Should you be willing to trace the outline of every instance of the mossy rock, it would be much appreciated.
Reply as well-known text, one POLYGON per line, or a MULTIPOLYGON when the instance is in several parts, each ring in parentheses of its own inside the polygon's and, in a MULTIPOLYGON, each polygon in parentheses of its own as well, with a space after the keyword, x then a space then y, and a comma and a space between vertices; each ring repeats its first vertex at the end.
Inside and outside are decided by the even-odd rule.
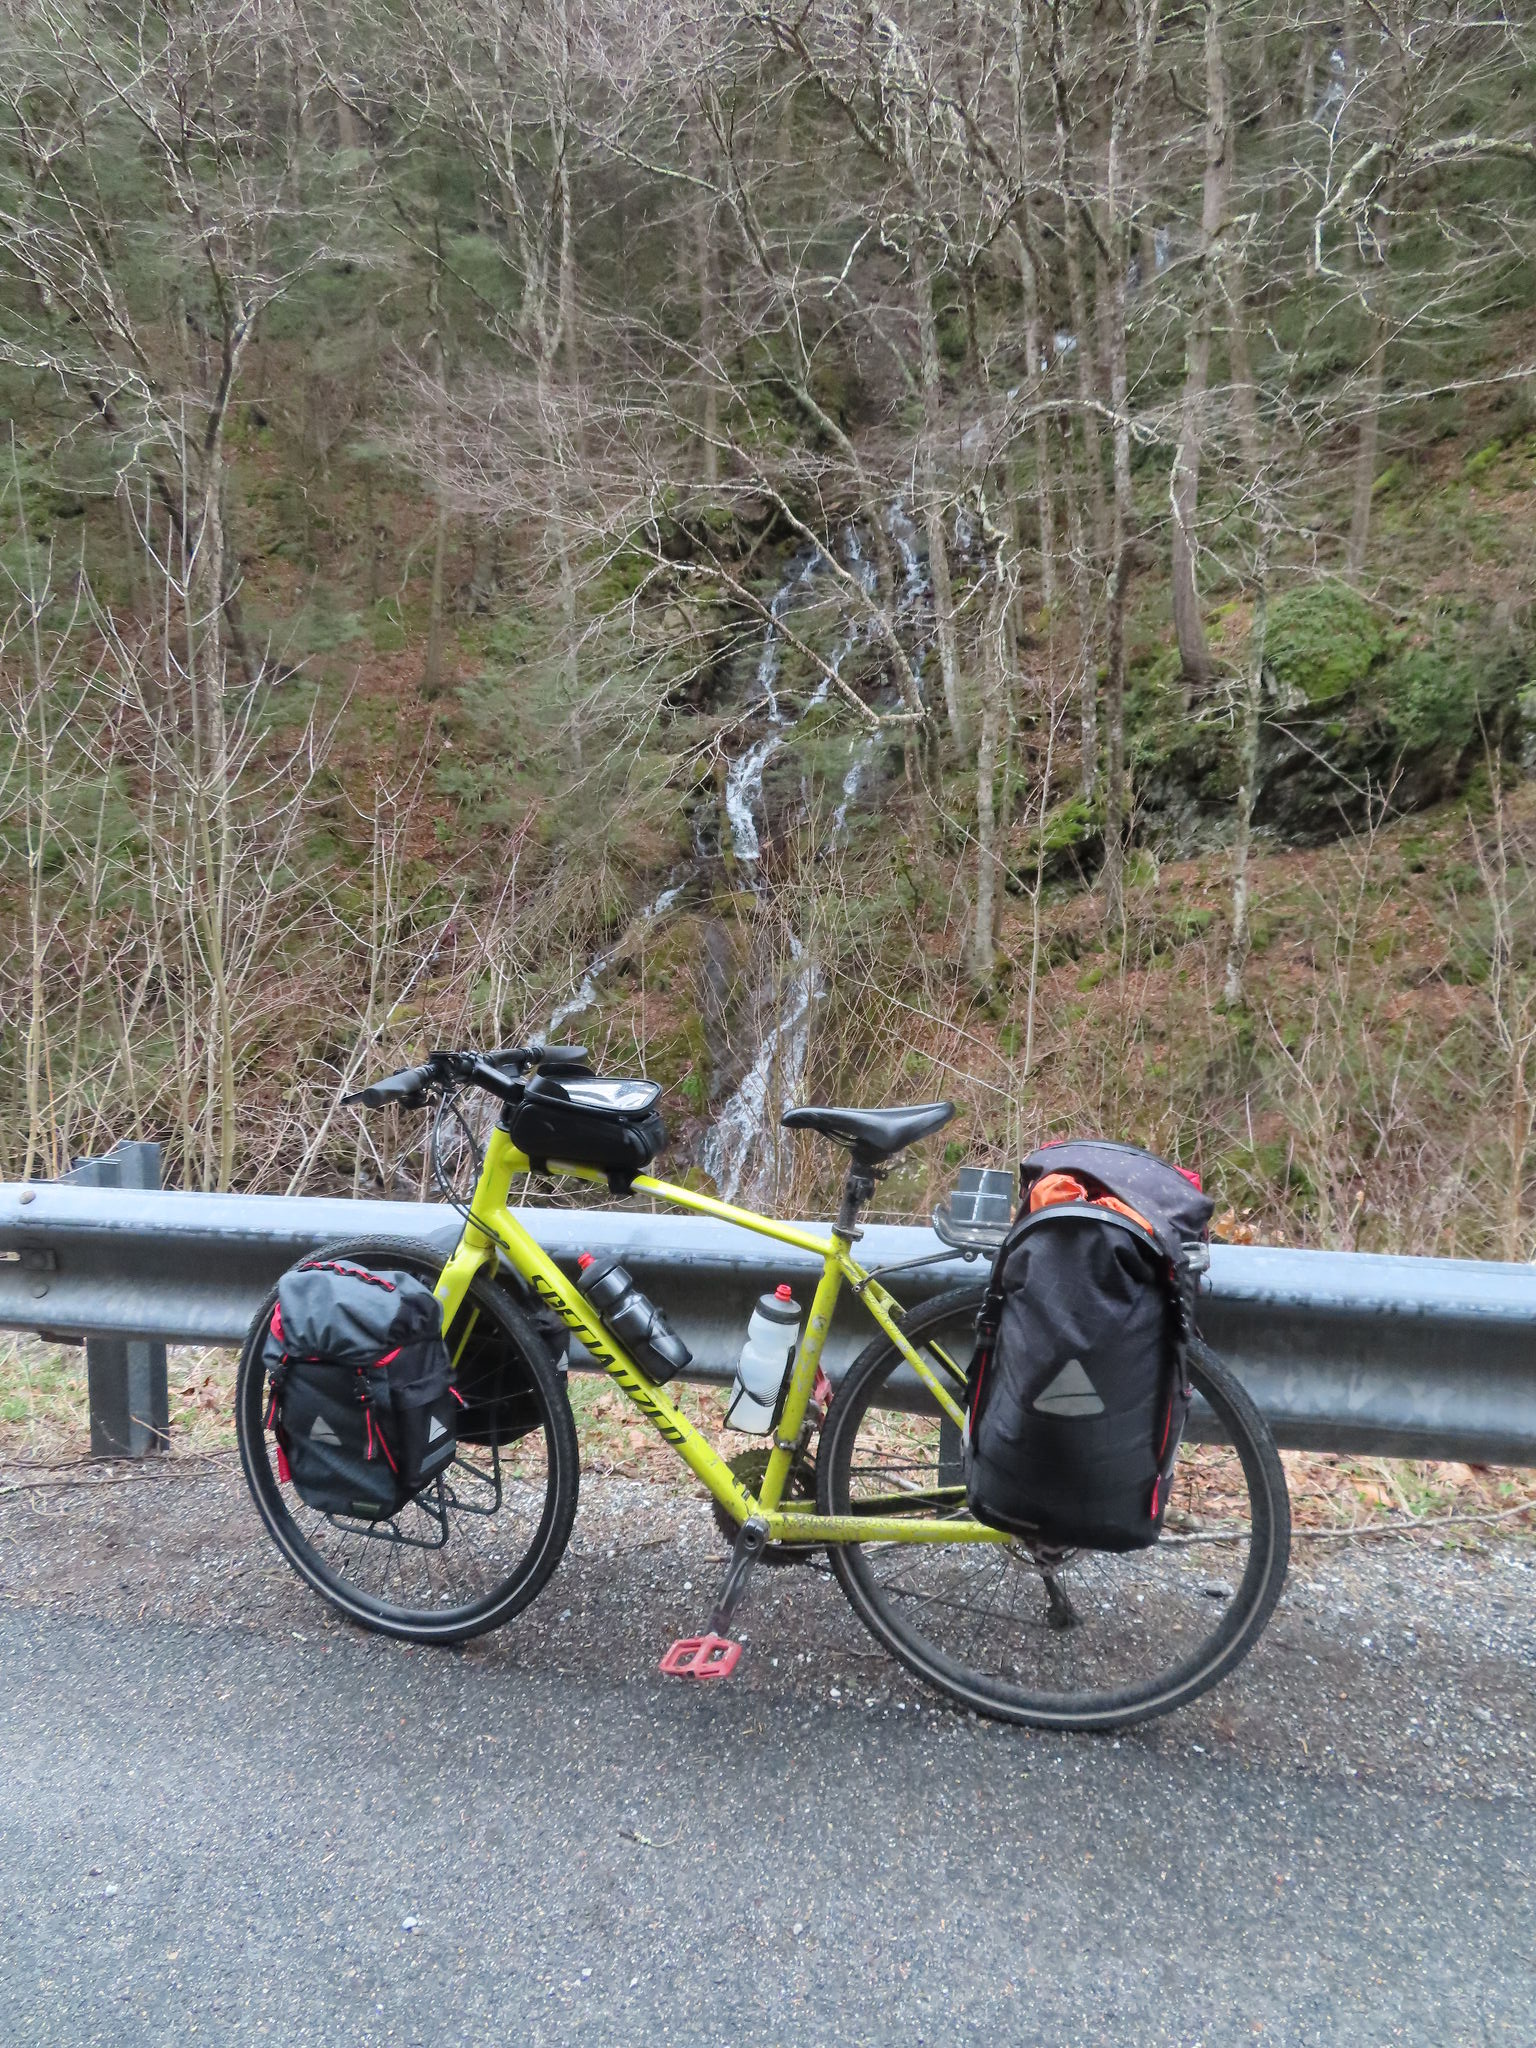
POLYGON ((1128 756, 1140 829, 1159 852, 1177 857, 1218 844, 1227 836, 1238 787, 1238 769, 1231 725, 1226 717, 1186 708, 1176 680, 1178 673, 1176 651, 1171 665, 1160 665, 1169 680, 1159 681, 1156 668, 1128 700, 1128 756))
POLYGON ((1405 750, 1415 755, 1430 752, 1460 756, 1481 734, 1503 724, 1530 680, 1530 649, 1480 616, 1443 610, 1435 615, 1426 638, 1400 651, 1382 672, 1374 693, 1382 713, 1405 750))
POLYGON ((1303 586, 1281 594, 1270 607, 1264 642, 1264 665, 1282 702, 1315 704, 1329 703, 1361 685, 1383 652, 1383 636, 1375 614, 1360 596, 1341 583, 1327 582, 1303 586))
POLYGON ((1033 887, 1036 881, 1089 880, 1103 860, 1103 816, 1097 802, 1079 795, 1055 807, 1030 835, 1009 882, 1015 891, 1033 887))

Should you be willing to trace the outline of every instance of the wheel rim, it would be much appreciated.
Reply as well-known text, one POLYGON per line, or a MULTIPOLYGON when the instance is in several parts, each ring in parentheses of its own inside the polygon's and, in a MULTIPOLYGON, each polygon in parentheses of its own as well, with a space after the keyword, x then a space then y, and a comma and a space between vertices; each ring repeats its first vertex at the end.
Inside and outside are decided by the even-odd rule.
MULTIPOLYGON (((286 1557, 311 1586, 356 1620, 421 1637, 458 1635, 514 1610, 523 1589, 538 1575, 553 1534, 556 1504, 552 1473, 552 1421, 541 1389, 531 1389, 540 1416, 535 1428, 505 1444, 464 1444, 444 1475, 387 1522, 372 1525, 331 1517, 304 1505, 293 1486, 278 1478, 274 1438, 263 1426, 267 1389, 259 1361, 248 1358, 241 1379, 241 1453, 251 1489, 266 1525, 286 1557)), ((478 1289, 447 1336, 467 1412, 485 1418, 497 1368, 497 1344, 512 1340, 478 1289)))
MULTIPOLYGON (((1199 1401, 1190 1428, 1215 1441, 1185 1442, 1174 1475, 1164 1536, 1146 1552, 1033 1555, 1024 1543, 836 1547, 833 1559, 861 1617, 910 1667, 981 1711, 1048 1724, 1105 1726, 1159 1712, 1204 1689, 1241 1657, 1263 1624, 1277 1536, 1265 1472, 1237 1413, 1207 1372, 1194 1366, 1199 1401)), ((875 1405, 891 1371, 868 1377, 833 1444, 836 1511, 856 1513, 904 1492, 924 1519, 964 1513, 963 1495, 955 1492, 952 1441, 941 1469, 939 1417, 878 1410, 875 1405)))

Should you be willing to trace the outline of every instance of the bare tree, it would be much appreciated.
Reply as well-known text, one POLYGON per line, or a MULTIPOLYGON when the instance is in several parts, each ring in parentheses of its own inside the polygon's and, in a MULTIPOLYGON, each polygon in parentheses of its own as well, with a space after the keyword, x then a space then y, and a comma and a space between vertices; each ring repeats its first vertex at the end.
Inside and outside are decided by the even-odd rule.
POLYGON ((1211 680, 1212 666, 1201 613, 1196 573, 1197 551, 1196 528, 1201 447, 1206 428, 1205 405, 1209 376, 1214 304, 1218 296, 1218 241, 1226 226, 1232 141, 1220 0, 1205 0, 1204 19, 1206 100, 1205 157, 1198 255, 1199 274, 1186 345, 1187 364, 1181 406, 1179 437, 1171 475, 1172 528, 1170 565, 1173 619, 1185 680, 1192 690, 1203 689, 1211 680))

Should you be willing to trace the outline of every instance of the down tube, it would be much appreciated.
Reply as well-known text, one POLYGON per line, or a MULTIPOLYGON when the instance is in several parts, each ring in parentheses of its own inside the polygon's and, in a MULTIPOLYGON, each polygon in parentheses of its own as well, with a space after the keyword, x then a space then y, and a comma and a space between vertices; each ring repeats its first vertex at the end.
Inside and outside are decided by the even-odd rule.
POLYGON ((707 1439, 634 1364, 588 1308, 584 1298, 505 1206, 492 1219, 516 1270, 577 1336, 636 1407, 643 1412, 725 1510, 741 1522, 753 1513, 755 1504, 707 1439))

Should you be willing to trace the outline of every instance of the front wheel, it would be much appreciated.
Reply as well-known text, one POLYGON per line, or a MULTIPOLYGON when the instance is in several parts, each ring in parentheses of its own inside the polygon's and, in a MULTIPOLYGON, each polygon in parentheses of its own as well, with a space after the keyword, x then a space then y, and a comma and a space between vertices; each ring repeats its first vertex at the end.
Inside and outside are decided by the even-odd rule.
MULTIPOLYGON (((262 1343, 276 1297, 275 1288, 258 1311, 239 1363, 235 1421, 242 1466, 258 1510, 280 1551, 302 1579, 350 1619, 371 1630, 423 1643, 452 1644, 496 1627, 524 1608, 548 1581, 568 1542, 577 1504, 579 1456, 574 1422, 562 1377, 536 1330, 503 1287, 480 1275, 445 1334, 462 1401, 459 1451, 450 1466, 388 1521, 367 1523, 310 1509, 279 1475, 274 1440, 263 1427, 267 1392, 262 1343)), ((434 1288, 445 1260, 431 1245, 410 1242, 350 1241, 316 1252, 387 1270, 405 1270, 434 1288)))
MULTIPOLYGON (((1284 1472, 1267 1425, 1244 1389, 1204 1345, 1194 1347, 1189 1374, 1198 1398, 1175 1470, 1162 1536, 1152 1548, 1127 1554, 1085 1550, 1033 1553, 1024 1542, 833 1544, 828 1555, 858 1617, 911 1671, 962 1706, 992 1718, 1062 1730, 1107 1732, 1188 1704, 1227 1674, 1255 1644, 1283 1587, 1289 1555, 1290 1511, 1284 1472)), ((890 1340, 880 1339, 859 1355, 836 1392, 817 1459, 820 1512, 840 1516, 901 1513, 924 1521, 967 1518, 958 1443, 890 1340)), ((939 1297, 906 1317, 903 1332, 943 1380, 959 1388, 984 1290, 966 1289, 939 1297)))

